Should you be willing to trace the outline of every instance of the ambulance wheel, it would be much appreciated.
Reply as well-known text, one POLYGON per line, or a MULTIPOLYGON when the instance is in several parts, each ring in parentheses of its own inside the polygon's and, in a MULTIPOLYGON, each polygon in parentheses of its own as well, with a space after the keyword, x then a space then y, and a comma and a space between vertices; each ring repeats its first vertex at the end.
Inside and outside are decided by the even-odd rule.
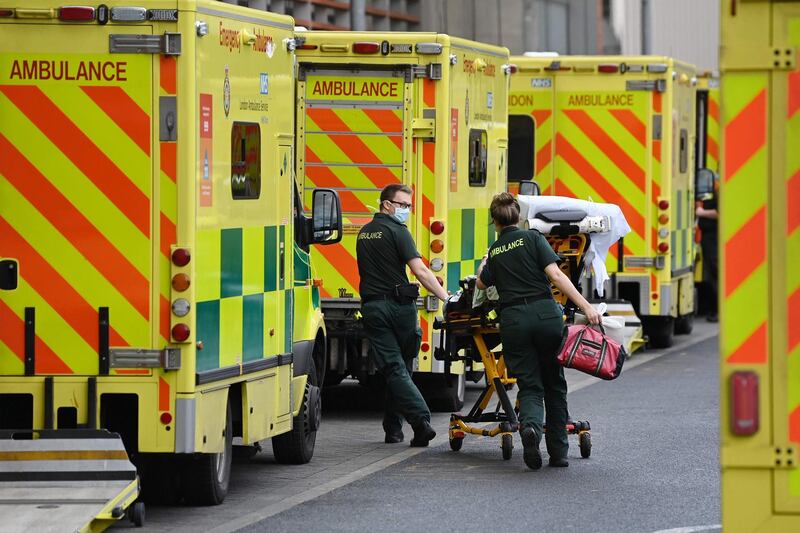
POLYGON ((315 369, 312 362, 300 412, 293 419, 291 431, 272 438, 272 446, 274 455, 277 462, 283 464, 304 464, 310 461, 314 453, 316 437, 321 418, 321 400, 320 387, 316 384, 315 369))
POLYGON ((588 432, 584 432, 579 435, 579 445, 581 457, 585 459, 590 457, 592 445, 591 440, 591 434, 588 432))
POLYGON ((145 520, 145 503, 138 501, 128 507, 127 512, 128 517, 131 523, 133 523, 135 527, 143 527, 145 520))
POLYGON ((513 436, 510 434, 502 434, 501 437, 501 442, 502 456, 504 460, 511 460, 513 453, 513 436))
POLYGON ((689 313, 689 314, 680 316, 675 320, 674 333, 678 335, 687 335, 692 333, 694 325, 695 315, 694 313, 689 313))
POLYGON ((649 343, 652 348, 661 349, 671 347, 673 343, 674 325, 674 321, 673 317, 667 317, 658 316, 654 317, 647 317, 643 322, 645 332, 649 339, 649 343))
POLYGON ((191 505, 217 505, 223 502, 227 494, 229 486, 233 453, 233 437, 231 404, 229 399, 227 406, 225 428, 223 432, 223 451, 219 453, 209 453, 197 454, 186 463, 183 474, 184 494, 186 502, 191 505))
POLYGON ((463 373, 457 375, 451 374, 450 376, 436 375, 425 376, 424 383, 422 392, 431 410, 441 412, 456 412, 463 407, 465 398, 466 380, 466 375, 463 373))
POLYGON ((450 438, 449 441, 450 447, 452 451, 460 451, 463 445, 464 437, 453 437, 455 438, 450 438))

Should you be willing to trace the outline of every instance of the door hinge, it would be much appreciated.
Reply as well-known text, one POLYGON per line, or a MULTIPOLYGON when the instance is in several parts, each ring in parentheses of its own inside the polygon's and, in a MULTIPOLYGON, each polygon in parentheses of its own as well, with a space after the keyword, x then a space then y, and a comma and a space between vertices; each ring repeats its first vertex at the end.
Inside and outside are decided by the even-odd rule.
POLYGON ((411 65, 406 71, 406 77, 405 82, 410 84, 413 80, 413 78, 427 78, 433 80, 441 80, 443 71, 441 63, 431 63, 426 65, 411 65))
POLYGON ((435 118, 422 117, 424 118, 412 118, 412 134, 413 138, 430 139, 435 139, 435 118))
POLYGON ((796 48, 785 46, 745 47, 734 47, 722 46, 720 52, 720 69, 725 70, 796 70, 796 48))
POLYGON ((130 34, 113 34, 109 35, 109 51, 112 53, 140 53, 161 54, 171 56, 177 56, 181 54, 181 33, 174 33, 166 32, 162 35, 130 34))

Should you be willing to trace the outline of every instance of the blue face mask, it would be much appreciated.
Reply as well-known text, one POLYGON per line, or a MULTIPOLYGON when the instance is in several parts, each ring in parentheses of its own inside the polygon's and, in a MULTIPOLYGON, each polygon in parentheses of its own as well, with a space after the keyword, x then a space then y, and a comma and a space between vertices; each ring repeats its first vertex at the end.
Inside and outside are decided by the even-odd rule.
POLYGON ((402 208, 396 207, 393 216, 397 221, 404 224, 408 220, 410 213, 410 208, 402 208))

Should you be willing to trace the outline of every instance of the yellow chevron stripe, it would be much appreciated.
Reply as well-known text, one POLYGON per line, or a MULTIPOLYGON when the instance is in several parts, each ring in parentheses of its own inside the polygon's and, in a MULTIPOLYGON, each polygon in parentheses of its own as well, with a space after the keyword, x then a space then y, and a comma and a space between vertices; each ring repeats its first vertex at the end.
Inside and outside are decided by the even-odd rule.
POLYGON ((725 184, 725 197, 731 199, 725 203, 731 207, 725 214, 724 221, 720 226, 720 230, 723 241, 727 241, 764 206, 767 200, 767 194, 765 178, 760 175, 767 169, 768 159, 766 148, 762 147, 749 161, 742 166, 735 177, 725 184))
MULTIPOLYGON (((324 283, 324 288, 331 297, 338 298, 338 289, 343 288, 354 294, 358 294, 358 288, 351 285, 339 272, 337 266, 328 261, 326 257, 321 253, 317 253, 313 256, 313 260, 318 267, 324 283)), ((351 250, 349 246, 346 246, 347 250, 355 257, 355 248, 351 250)), ((355 239, 349 239, 354 243, 355 239)))
MULTIPOLYGON (((144 345, 148 339, 149 324, 107 280, 64 237, 23 197, 4 180, 0 180, 0 196, 9 200, 16 207, 3 214, 8 221, 34 249, 39 250, 45 258, 58 258, 56 270, 93 308, 104 306, 113 308, 112 325, 131 345, 144 345)), ((62 343, 50 345, 60 348, 62 343)), ((24 277, 24 265, 21 272, 24 277)), ((71 358, 68 362, 73 367, 71 358)))
POLYGON ((24 374, 24 364, 11 350, 7 345, 0 340, 0 374, 5 375, 19 375, 24 374))
MULTIPOLYGON (((766 305, 758 305, 766 302, 766 297, 768 286, 768 270, 766 264, 763 264, 725 300, 725 309, 724 318, 726 325, 726 333, 721 339, 721 350, 723 354, 729 355, 745 341, 749 338, 762 322, 767 319, 768 310, 766 305)), ((720 283, 720 291, 724 291, 724 285, 720 283)))
POLYGON ((0 93, 0 108, 4 109, 4 121, 0 125, 0 129, 23 155, 37 167, 64 196, 98 228, 102 228, 102 232, 127 258, 139 272, 149 277, 150 265, 150 243, 125 215, 120 212, 58 149, 9 102, 0 93), (14 125, 13 131, 3 124, 14 125), (48 156, 42 157, 45 152, 48 156))
MULTIPOLYGON (((68 117, 80 130, 84 132, 101 151, 106 154, 109 158, 146 196, 150 197, 152 188, 151 177, 151 160, 90 98, 78 87, 60 86, 56 89, 45 89, 45 93, 68 117)), ((150 109, 149 103, 144 109, 150 109)))

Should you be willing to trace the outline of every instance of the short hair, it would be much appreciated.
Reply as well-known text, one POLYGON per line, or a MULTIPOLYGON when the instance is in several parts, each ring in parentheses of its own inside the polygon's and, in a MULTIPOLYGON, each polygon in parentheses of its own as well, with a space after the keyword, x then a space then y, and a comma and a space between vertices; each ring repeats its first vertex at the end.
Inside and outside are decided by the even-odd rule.
POLYGON ((413 191, 409 186, 404 184, 395 183, 385 186, 382 190, 380 196, 380 203, 387 201, 393 201, 395 198, 398 192, 403 192, 413 196, 413 191))
POLYGON ((505 226, 516 225, 519 221, 520 207, 515 197, 511 194, 507 192, 502 192, 494 196, 490 208, 490 212, 493 219, 498 225, 505 226))

